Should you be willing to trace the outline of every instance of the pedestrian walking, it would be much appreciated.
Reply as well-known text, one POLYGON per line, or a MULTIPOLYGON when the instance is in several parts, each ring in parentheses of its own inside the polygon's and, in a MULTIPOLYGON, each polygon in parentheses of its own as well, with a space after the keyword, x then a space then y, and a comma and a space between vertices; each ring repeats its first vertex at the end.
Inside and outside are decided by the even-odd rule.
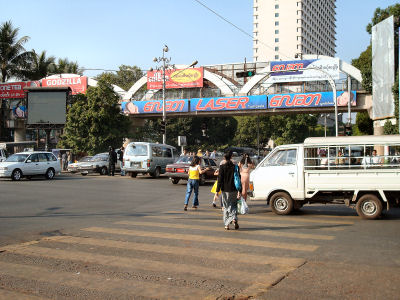
MULTIPOLYGON (((216 204, 218 200, 219 200, 221 208, 222 208, 223 211, 223 208, 221 196, 221 192, 216 192, 217 185, 218 181, 218 179, 217 179, 213 186, 212 191, 214 194, 212 205, 215 208, 217 208, 217 204, 216 204)), ((214 176, 215 174, 218 178, 219 173, 219 169, 218 169, 214 172, 214 176)), ((224 158, 220 163, 219 166, 220 166, 226 162, 224 158)))
POLYGON ((120 172, 121 176, 125 176, 125 173, 123 169, 123 160, 124 152, 124 148, 123 146, 118 150, 117 155, 118 153, 118 162, 120 166, 120 172))
POLYGON ((192 208, 197 209, 198 205, 199 207, 198 194, 199 184, 200 174, 202 174, 208 170, 209 168, 202 170, 200 166, 200 159, 198 156, 194 156, 190 165, 188 173, 189 173, 189 179, 188 177, 187 187, 184 206, 184 210, 186 211, 188 206, 189 201, 192 191, 194 192, 193 204, 192 208))
POLYGON ((222 200, 223 208, 224 208, 223 215, 223 219, 224 225, 226 230, 229 230, 229 224, 233 223, 235 229, 239 229, 238 219, 237 214, 237 200, 238 191, 235 186, 234 180, 235 164, 231 161, 232 155, 232 151, 227 151, 224 156, 226 162, 220 166, 219 171, 217 188, 217 192, 221 191, 222 200))
POLYGON ((246 202, 247 198, 247 192, 250 186, 250 180, 249 182, 250 177, 250 173, 253 168, 254 170, 254 165, 248 153, 244 153, 241 160, 238 165, 240 171, 241 179, 242 190, 241 195, 246 202))
POLYGON ((211 154, 210 153, 210 158, 215 159, 216 159, 216 151, 215 148, 211 154))
POLYGON ((68 163, 68 159, 67 154, 65 151, 62 155, 62 170, 65 171, 67 170, 68 163))
POLYGON ((114 148, 110 146, 109 148, 108 163, 109 161, 108 176, 114 176, 115 172, 115 165, 117 161, 117 153, 116 153, 114 148))

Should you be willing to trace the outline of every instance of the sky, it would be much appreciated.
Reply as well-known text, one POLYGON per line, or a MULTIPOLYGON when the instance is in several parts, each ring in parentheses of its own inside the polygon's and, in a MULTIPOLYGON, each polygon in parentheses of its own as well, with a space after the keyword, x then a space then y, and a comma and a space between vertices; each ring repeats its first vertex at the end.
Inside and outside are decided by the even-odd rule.
MULTIPOLYGON (((87 69, 117 70, 120 65, 135 65, 145 70, 157 66, 153 61, 153 57, 160 57, 165 43, 169 48, 167 55, 173 64, 191 64, 195 59, 199 62, 198 66, 248 61, 252 61, 252 38, 221 19, 194 0, 154 0, 148 1, 130 0, 79 0, 57 1, 52 0, 20 1, 0 0, 0 23, 11 20, 14 26, 19 28, 21 36, 30 36, 30 41, 24 45, 27 50, 35 49, 36 53, 45 50, 48 56, 52 55, 58 58, 67 58, 78 63, 80 67, 87 69)), ((337 0, 336 22, 337 38, 336 56, 349 63, 369 46, 370 36, 365 30, 366 26, 371 20, 377 7, 385 8, 399 2, 391 0, 337 0)), ((253 18, 253 0, 199 0, 204 4, 218 13, 244 31, 251 34, 253 18)), ((102 71, 92 71, 86 70, 83 75, 94 76, 102 71)))

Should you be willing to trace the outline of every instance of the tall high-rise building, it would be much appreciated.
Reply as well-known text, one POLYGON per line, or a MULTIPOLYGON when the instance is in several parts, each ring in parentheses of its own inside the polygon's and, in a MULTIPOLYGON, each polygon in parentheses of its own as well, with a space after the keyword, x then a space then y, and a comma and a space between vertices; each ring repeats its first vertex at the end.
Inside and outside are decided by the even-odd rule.
POLYGON ((253 61, 264 61, 287 60, 297 57, 301 57, 302 54, 314 54, 331 56, 335 56, 335 33, 336 35, 335 16, 336 0, 253 0, 254 5, 253 12, 253 61))

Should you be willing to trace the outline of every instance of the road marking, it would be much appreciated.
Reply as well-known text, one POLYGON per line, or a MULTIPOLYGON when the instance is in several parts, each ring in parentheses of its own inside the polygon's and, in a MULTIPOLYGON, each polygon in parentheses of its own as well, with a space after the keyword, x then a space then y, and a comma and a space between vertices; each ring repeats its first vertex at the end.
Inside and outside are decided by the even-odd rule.
MULTIPOLYGON (((310 219, 296 216, 292 215, 288 216, 268 215, 270 216, 264 215, 256 214, 247 214, 245 215, 239 215, 239 218, 250 219, 264 220, 268 220, 281 221, 279 220, 294 222, 316 223, 323 224, 347 225, 352 225, 355 223, 351 221, 340 220, 336 221, 336 220, 315 219, 310 219)), ((179 211, 169 211, 165 213, 182 214, 207 214, 213 210, 203 210, 207 213, 203 213, 201 208, 196 210, 197 211, 191 210, 187 212, 179 211)), ((221 211, 217 212, 215 213, 221 213, 221 211)), ((214 215, 216 214, 211 214, 214 215)))
MULTIPOLYGON (((252 226, 262 226, 274 228, 278 228, 283 230, 294 229, 302 229, 322 231, 342 231, 347 228, 348 225, 344 225, 344 227, 336 227, 336 225, 323 225, 305 224, 279 223, 268 222, 252 221, 242 220, 242 216, 239 216, 239 220, 240 224, 252 226)), ((156 216, 152 215, 142 216, 139 218, 155 218, 159 219, 182 220, 190 220, 205 221, 222 220, 222 215, 217 215, 214 213, 200 213, 202 214, 191 215, 193 214, 165 215, 158 215, 156 216), (219 217, 212 220, 199 218, 194 219, 193 216, 206 216, 219 217)))
MULTIPOLYGON (((278 237, 286 237, 302 239, 327 240, 332 240, 336 237, 332 236, 313 234, 295 233, 291 232, 273 231, 267 228, 258 227, 255 232, 249 231, 247 227, 243 232, 248 236, 251 235, 259 236, 257 235, 262 235, 278 237)), ((147 222, 133 221, 120 221, 113 224, 146 226, 168 228, 185 229, 215 231, 220 232, 223 225, 221 220, 219 227, 211 225, 212 226, 198 225, 183 224, 163 223, 155 222, 151 221, 147 222)))
POLYGON ((29 295, 10 290, 0 289, 0 300, 8 300, 12 299, 25 300, 33 300, 48 299, 50 298, 38 297, 40 296, 29 295))
MULTIPOLYGON (((67 287, 72 287, 99 291, 110 294, 115 299, 132 299, 136 297, 140 298, 169 299, 172 295, 178 299, 198 299, 206 297, 211 292, 191 287, 182 287, 165 284, 161 284, 152 282, 150 283, 143 281, 129 279, 129 280, 122 279, 108 278, 102 276, 84 273, 69 272, 59 271, 55 272, 41 267, 2 262, 0 260, 0 274, 4 274, 15 277, 49 283, 53 285, 55 289, 60 286, 67 287)), ((29 296, 27 299, 35 299, 37 298, 29 296)), ((17 297, 16 299, 25 299, 17 297)))
POLYGON ((194 249, 190 246, 184 247, 160 245, 112 240, 105 239, 87 238, 68 236, 56 236, 52 237, 44 238, 44 240, 70 244, 76 244, 115 248, 140 251, 161 253, 164 254, 170 254, 182 256, 190 256, 195 252, 197 257, 202 257, 226 261, 249 263, 281 266, 297 268, 305 263, 305 259, 300 258, 280 257, 259 254, 240 253, 240 255, 226 255, 230 253, 238 254, 238 252, 231 252, 229 249, 222 251, 198 248, 194 249))
POLYGON ((236 265, 232 265, 232 269, 228 278, 227 275, 228 270, 225 267, 223 270, 196 265, 182 264, 151 260, 147 260, 142 258, 120 257, 73 250, 74 251, 48 248, 37 246, 30 246, 32 247, 27 247, 15 249, 13 253, 37 257, 41 257, 59 259, 77 262, 77 261, 82 262, 124 268, 137 269, 158 272, 170 272, 182 274, 188 274, 205 278, 220 280, 228 280, 234 283, 238 283, 246 285, 252 280, 256 279, 259 273, 253 273, 237 270, 236 265))
POLYGON ((84 231, 115 234, 123 235, 158 238, 165 239, 174 239, 199 242, 197 241, 216 243, 253 246, 271 248, 286 249, 290 250, 305 251, 314 251, 320 247, 315 245, 310 245, 291 243, 283 243, 257 240, 253 240, 240 238, 232 238, 222 237, 206 236, 190 234, 174 234, 163 232, 140 231, 138 230, 129 230, 118 228, 91 227, 80 229, 84 231))

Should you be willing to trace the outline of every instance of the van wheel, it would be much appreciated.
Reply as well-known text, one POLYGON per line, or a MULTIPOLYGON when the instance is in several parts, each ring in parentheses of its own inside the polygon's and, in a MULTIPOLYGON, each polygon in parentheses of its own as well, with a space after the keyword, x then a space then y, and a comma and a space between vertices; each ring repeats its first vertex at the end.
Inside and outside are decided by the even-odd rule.
POLYGON ((151 176, 154 178, 158 178, 160 175, 160 169, 161 168, 157 167, 154 172, 155 173, 151 173, 151 176))
POLYGON ((137 173, 131 172, 130 174, 131 178, 136 178, 137 177, 137 173))
POLYGON ((204 174, 201 174, 199 180, 199 185, 204 185, 206 181, 205 176, 204 174))
POLYGON ((179 178, 170 178, 172 183, 174 184, 178 184, 180 180, 179 178))
POLYGON ((275 214, 282 215, 287 215, 291 213, 293 209, 294 205, 293 200, 290 196, 290 195, 284 192, 278 192, 271 197, 270 201, 270 205, 271 209, 275 214))
POLYGON ((381 214, 383 209, 382 204, 378 197, 372 194, 366 194, 361 197, 358 201, 356 205, 356 210, 358 215, 363 218, 366 219, 374 219, 378 218, 381 214))
POLYGON ((12 172, 11 177, 11 179, 14 181, 19 181, 21 179, 22 175, 22 174, 21 170, 17 169, 16 169, 12 172))
POLYGON ((49 168, 46 172, 45 176, 46 178, 46 179, 50 180, 54 178, 55 174, 55 172, 53 168, 49 168))

